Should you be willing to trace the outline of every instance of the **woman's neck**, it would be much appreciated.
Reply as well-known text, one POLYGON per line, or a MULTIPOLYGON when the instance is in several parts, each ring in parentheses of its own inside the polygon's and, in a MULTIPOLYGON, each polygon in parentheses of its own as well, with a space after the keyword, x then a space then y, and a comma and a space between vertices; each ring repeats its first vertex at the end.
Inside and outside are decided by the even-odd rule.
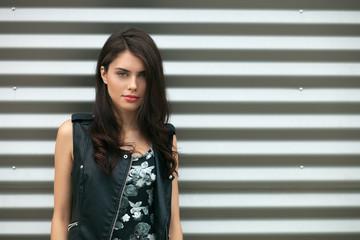
POLYGON ((121 115, 121 122, 119 122, 119 124, 121 127, 123 137, 127 137, 125 136, 129 133, 139 132, 139 130, 137 122, 137 116, 136 112, 122 112, 121 115))
POLYGON ((120 137, 122 142, 124 142, 128 146, 124 146, 124 150, 128 150, 133 152, 133 154, 137 155, 141 155, 146 153, 149 149, 151 147, 151 143, 143 136, 138 126, 137 119, 137 113, 128 112, 126 113, 121 113, 121 135, 120 137), (133 147, 129 147, 130 144, 133 147))

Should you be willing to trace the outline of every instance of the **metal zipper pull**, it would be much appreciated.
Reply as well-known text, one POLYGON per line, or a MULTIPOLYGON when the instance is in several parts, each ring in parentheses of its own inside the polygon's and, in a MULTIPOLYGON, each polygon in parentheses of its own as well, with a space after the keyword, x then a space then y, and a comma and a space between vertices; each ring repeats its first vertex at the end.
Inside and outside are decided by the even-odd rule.
POLYGON ((68 225, 68 231, 70 231, 70 229, 76 226, 78 226, 78 222, 74 222, 68 225))

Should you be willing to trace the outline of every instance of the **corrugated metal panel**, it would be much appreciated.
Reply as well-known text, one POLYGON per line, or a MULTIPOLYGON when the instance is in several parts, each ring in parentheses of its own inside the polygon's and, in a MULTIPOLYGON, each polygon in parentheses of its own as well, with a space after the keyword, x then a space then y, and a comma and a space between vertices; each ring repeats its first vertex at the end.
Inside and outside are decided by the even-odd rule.
POLYGON ((171 119, 178 129, 179 149, 182 154, 180 161, 180 199, 182 223, 185 239, 250 239, 257 240, 308 239, 347 240, 360 239, 360 30, 360 2, 354 0, 332 1, 288 1, 284 0, 220 1, 211 0, 183 1, 148 0, 128 1, 108 0, 104 1, 86 0, 72 1, 18 0, 0 2, 0 239, 48 239, 52 212, 53 154, 57 127, 73 113, 91 111, 94 97, 92 77, 98 52, 108 35, 116 29, 129 25, 143 28, 153 36, 163 54, 169 95, 173 111, 171 119))

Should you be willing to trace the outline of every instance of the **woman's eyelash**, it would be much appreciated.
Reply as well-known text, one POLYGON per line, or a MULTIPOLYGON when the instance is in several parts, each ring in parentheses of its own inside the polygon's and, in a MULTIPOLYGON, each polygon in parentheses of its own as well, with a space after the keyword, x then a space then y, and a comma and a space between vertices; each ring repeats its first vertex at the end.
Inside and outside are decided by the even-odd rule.
MULTIPOLYGON (((128 76, 128 73, 124 72, 118 72, 117 75, 121 77, 123 77, 128 76)), ((146 76, 146 74, 144 73, 139 73, 138 76, 139 77, 145 78, 146 76)))
POLYGON ((118 72, 117 74, 120 76, 127 76, 127 73, 125 72, 118 72))

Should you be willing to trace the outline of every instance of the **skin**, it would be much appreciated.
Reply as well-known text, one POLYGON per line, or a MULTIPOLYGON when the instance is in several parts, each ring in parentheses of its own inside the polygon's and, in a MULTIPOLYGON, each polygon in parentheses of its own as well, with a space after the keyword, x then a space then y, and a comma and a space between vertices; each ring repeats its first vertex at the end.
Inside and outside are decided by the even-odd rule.
MULTIPOLYGON (((134 155, 140 155, 146 153, 150 147, 151 142, 144 138, 137 127, 136 120, 137 111, 143 100, 146 88, 146 79, 144 73, 144 67, 141 60, 128 51, 124 51, 118 55, 116 59, 110 64, 107 73, 103 67, 100 69, 104 84, 107 84, 110 97, 121 114, 123 123, 122 135, 121 138, 128 142, 135 143, 135 151, 134 155), (125 100, 123 96, 130 94, 139 96, 138 101, 130 103, 125 100)), ((73 163, 73 147, 72 124, 71 120, 67 120, 59 128, 56 141, 55 154, 54 202, 54 209, 51 228, 51 240, 64 240, 68 239, 68 234, 67 227, 70 221, 71 211, 71 174, 73 163)), ((171 240, 183 240, 179 209, 179 203, 178 180, 176 174, 172 184, 171 219, 169 233, 171 240)), ((173 146, 174 150, 177 151, 177 139, 174 135, 173 146)), ((178 158, 176 155, 176 160, 178 163, 178 158)))

